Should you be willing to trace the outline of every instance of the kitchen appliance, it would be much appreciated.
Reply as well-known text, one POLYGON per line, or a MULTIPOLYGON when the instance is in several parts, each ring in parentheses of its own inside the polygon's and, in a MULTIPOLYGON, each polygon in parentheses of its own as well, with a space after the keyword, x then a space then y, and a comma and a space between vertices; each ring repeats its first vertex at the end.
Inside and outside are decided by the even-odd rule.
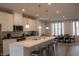
POLYGON ((23 31, 23 26, 21 25, 13 25, 13 31, 23 31))

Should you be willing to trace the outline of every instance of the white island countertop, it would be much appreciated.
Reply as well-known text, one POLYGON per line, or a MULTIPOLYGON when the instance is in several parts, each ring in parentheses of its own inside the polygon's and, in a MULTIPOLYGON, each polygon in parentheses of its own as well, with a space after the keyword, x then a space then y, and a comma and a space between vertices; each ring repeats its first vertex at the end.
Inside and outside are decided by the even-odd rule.
POLYGON ((49 37, 43 38, 43 37, 40 39, 36 39, 38 40, 31 39, 18 42, 12 44, 17 45, 27 47, 31 47, 36 45, 49 41, 50 40, 54 41, 53 40, 54 37, 49 37))
POLYGON ((30 55, 31 51, 35 50, 36 48, 40 46, 40 47, 46 45, 50 43, 53 42, 54 37, 46 37, 44 38, 44 37, 41 37, 41 39, 34 40, 34 39, 25 40, 20 42, 13 43, 10 45, 10 54, 13 55, 15 54, 16 57, 16 53, 19 56, 21 54, 23 57, 24 55, 30 55), (26 50, 26 54, 25 51, 22 51, 22 50, 26 50), (18 47, 20 47, 18 48, 18 47), (22 52, 20 53, 20 52, 22 52), (24 49, 25 48, 25 49, 24 49), (16 52, 15 52, 16 51, 16 52), (14 52, 15 52, 15 53, 14 52))

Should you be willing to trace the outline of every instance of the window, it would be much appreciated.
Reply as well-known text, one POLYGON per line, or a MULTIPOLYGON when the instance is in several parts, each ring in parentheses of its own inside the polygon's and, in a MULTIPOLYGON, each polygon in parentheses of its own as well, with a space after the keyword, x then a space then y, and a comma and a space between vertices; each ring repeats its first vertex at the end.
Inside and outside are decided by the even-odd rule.
POLYGON ((74 21, 73 24, 73 35, 77 35, 78 37, 79 33, 79 21, 74 21))
POLYGON ((52 35, 59 35, 64 34, 64 23, 62 22, 56 22, 58 23, 53 23, 51 24, 52 30, 52 35))

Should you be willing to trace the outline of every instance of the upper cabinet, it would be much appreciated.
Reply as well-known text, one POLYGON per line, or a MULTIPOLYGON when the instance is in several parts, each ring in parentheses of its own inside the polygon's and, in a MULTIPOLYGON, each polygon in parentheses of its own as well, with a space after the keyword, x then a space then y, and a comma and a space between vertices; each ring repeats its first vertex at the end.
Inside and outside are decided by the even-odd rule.
POLYGON ((6 12, 0 12, 0 21, 1 27, 1 31, 13 31, 13 25, 19 25, 23 26, 23 31, 38 31, 39 22, 37 20, 25 17, 23 17, 23 15, 19 13, 15 12, 14 14, 4 13, 6 12), (27 30, 26 26, 28 22, 29 27, 27 30))
POLYGON ((13 24, 16 25, 23 25, 23 21, 24 22, 22 14, 15 12, 14 15, 14 19, 12 20, 14 20, 13 24))
POLYGON ((14 15, 14 23, 13 21, 14 25, 23 25, 23 31, 36 31, 36 27, 37 29, 36 24, 36 20, 34 19, 29 18, 25 17, 23 17, 23 15, 19 13, 15 12, 14 15), (26 27, 26 26, 28 22, 29 26, 28 30, 26 27))
POLYGON ((6 13, 4 12, 0 12, 0 21, 1 27, 1 31, 13 31, 13 14, 6 13))

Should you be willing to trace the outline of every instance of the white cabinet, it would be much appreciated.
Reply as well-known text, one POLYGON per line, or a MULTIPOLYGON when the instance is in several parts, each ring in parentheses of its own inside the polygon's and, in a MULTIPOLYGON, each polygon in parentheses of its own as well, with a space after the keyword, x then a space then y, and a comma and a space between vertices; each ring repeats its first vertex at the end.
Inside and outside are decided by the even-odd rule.
POLYGON ((1 27, 1 31, 13 31, 13 25, 23 25, 24 32, 25 31, 37 31, 38 29, 38 24, 39 22, 37 20, 29 18, 23 17, 22 14, 16 12, 13 14, 6 13, 4 12, 0 12, 0 21, 1 27), (27 23, 28 20, 29 28, 27 30, 25 27, 27 23))
POLYGON ((6 13, 4 12, 0 12, 0 21, 1 27, 1 31, 13 31, 13 14, 6 13))
POLYGON ((9 48, 10 44, 14 43, 14 41, 15 43, 17 39, 7 39, 3 40, 3 55, 7 55, 11 53, 10 52, 9 48))
POLYGON ((22 14, 21 14, 17 12, 16 12, 12 15, 14 15, 14 25, 23 25, 24 22, 22 14))

